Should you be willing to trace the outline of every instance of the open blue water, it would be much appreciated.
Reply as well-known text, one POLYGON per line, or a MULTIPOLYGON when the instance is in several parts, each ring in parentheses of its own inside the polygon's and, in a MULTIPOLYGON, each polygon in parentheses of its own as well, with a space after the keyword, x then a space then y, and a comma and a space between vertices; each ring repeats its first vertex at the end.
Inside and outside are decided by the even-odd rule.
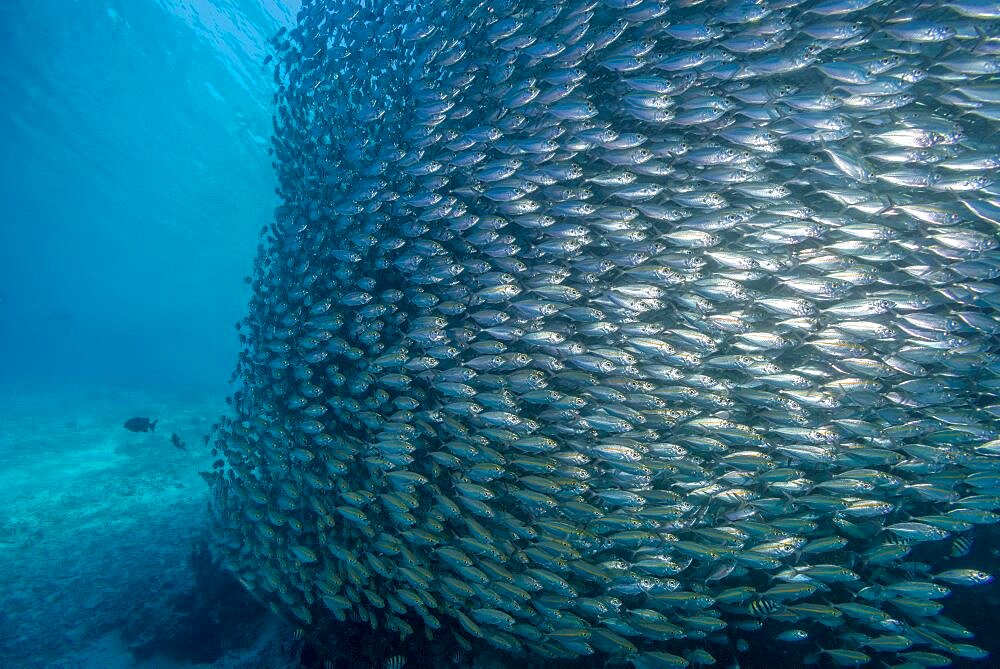
POLYGON ((269 147, 272 86, 263 65, 267 37, 293 20, 298 2, 285 0, 14 0, 0 3, 0 661, 3 668, 177 666, 267 658, 272 621, 239 600, 241 616, 218 616, 226 587, 205 599, 213 577, 199 578, 197 546, 203 532, 207 487, 197 474, 212 462, 201 439, 225 407, 223 401, 239 344, 233 324, 243 315, 249 292, 243 278, 250 271, 261 227, 270 219, 276 199, 269 147), (121 428, 125 419, 136 415, 160 418, 156 433, 134 433, 121 428), (174 432, 187 444, 186 452, 172 446, 167 438, 174 432))
POLYGON ((268 155, 272 86, 263 66, 267 38, 294 18, 295 3, 264 0, 7 1, 0 6, 0 134, 3 138, 0 184, 3 218, 0 228, 1 370, 3 380, 50 385, 51 380, 138 384, 144 387, 218 387, 229 375, 239 345, 232 326, 244 311, 248 291, 242 279, 250 270, 259 231, 268 221, 276 201, 273 172, 268 155))

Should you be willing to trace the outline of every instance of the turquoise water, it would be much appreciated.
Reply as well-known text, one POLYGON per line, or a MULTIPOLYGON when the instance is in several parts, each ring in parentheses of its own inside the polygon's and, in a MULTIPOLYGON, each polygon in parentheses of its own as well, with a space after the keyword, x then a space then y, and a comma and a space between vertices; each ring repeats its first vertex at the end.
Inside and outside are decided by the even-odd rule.
POLYGON ((262 66, 267 38, 295 14, 288 2, 157 2, 150 0, 107 2, 4 2, 0 8, 0 133, 3 137, 0 188, 3 221, 0 225, 0 373, 4 378, 48 385, 52 379, 162 386, 223 388, 239 346, 232 326, 244 311, 248 292, 241 278, 249 272, 260 228, 267 223, 276 201, 273 172, 266 152, 270 133, 271 86, 262 66))
POLYGON ((213 461, 202 437, 225 408, 226 383, 240 345, 233 325, 243 313, 249 292, 243 278, 250 270, 259 234, 277 201, 269 155, 271 75, 262 69, 267 37, 292 20, 296 3, 251 1, 33 0, 0 3, 0 424, 0 666, 11 669, 34 667, 126 667, 281 664, 281 626, 201 567, 207 487, 197 473, 213 461), (156 433, 129 433, 121 424, 136 414, 160 418, 156 433), (170 445, 172 432, 186 442, 186 452, 170 445))

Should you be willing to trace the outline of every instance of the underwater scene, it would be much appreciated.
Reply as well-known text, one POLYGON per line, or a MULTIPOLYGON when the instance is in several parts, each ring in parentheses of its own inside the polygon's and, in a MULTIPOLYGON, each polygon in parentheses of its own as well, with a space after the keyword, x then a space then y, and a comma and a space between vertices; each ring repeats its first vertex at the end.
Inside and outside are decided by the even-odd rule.
POLYGON ((543 668, 1000 667, 1000 285, 1000 0, 11 0, 0 5, 0 130, 3 136, 0 280, 0 668, 543 668))

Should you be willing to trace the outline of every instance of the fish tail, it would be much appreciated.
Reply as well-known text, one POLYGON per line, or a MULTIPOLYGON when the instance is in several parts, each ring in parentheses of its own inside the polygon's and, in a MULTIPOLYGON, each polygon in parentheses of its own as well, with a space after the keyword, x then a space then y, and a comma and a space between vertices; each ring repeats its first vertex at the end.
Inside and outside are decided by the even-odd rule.
POLYGON ((158 422, 158 419, 150 422, 150 430, 151 432, 155 431, 155 427, 157 422, 158 422))

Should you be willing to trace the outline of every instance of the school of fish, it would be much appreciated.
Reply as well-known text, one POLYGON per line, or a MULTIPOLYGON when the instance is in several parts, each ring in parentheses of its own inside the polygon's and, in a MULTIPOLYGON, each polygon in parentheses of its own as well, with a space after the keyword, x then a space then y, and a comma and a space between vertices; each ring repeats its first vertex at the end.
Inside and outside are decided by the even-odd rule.
POLYGON ((281 202, 258 250, 231 414, 212 437, 222 455, 211 478, 218 553, 247 587, 304 627, 328 617, 359 620, 394 635, 437 633, 535 658, 599 657, 640 668, 710 665, 744 633, 761 629, 814 663, 930 667, 987 656, 948 608, 954 588, 990 587, 989 566, 972 547, 978 527, 1000 521, 1000 106, 1000 3, 993 0, 306 0, 294 28, 274 37, 275 106, 273 152, 281 202))

